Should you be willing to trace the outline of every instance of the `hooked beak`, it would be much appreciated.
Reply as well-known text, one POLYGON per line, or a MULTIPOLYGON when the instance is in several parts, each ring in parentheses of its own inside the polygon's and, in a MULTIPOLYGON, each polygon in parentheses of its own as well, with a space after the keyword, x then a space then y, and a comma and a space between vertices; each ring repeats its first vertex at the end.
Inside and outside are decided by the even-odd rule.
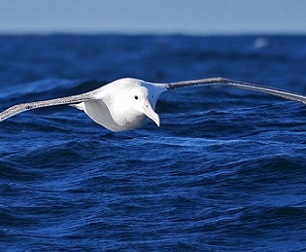
POLYGON ((157 113, 154 111, 150 102, 148 99, 146 99, 143 106, 144 112, 145 115, 155 122, 155 123, 159 128, 160 124, 160 119, 157 113))

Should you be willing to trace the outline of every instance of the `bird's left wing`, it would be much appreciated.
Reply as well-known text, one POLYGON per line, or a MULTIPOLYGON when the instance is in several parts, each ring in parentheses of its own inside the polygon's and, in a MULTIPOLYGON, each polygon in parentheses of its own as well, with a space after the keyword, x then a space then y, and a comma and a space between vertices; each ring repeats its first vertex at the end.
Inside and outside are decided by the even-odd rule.
POLYGON ((74 104, 94 99, 92 97, 91 91, 87 93, 85 93, 77 95, 58 98, 47 100, 38 101, 26 103, 15 105, 0 113, 0 122, 5 120, 17 114, 25 111, 34 109, 39 108, 52 106, 68 104, 74 104))
POLYGON ((195 80, 169 83, 164 86, 169 90, 176 89, 185 87, 200 86, 227 86, 235 88, 253 91, 258 92, 265 93, 276 96, 291 100, 298 101, 303 103, 306 104, 306 96, 304 95, 279 89, 260 85, 244 82, 238 81, 222 78, 216 77, 218 78, 211 78, 195 80))

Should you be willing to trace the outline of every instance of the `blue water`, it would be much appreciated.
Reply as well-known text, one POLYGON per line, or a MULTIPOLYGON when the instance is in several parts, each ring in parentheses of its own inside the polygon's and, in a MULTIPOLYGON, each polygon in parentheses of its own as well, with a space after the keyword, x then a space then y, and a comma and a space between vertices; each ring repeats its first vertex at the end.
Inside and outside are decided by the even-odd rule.
MULTIPOLYGON (((0 123, 0 251, 306 251, 306 105, 256 93, 226 88, 196 88, 172 91, 162 94, 156 110, 162 119, 160 129, 150 122, 141 129, 120 133, 113 133, 95 124, 83 113, 67 106, 41 109, 20 114, 0 123)), ((152 36, 123 36, 117 35, 81 36, 55 35, 51 36, 0 36, 0 109, 4 110, 13 104, 75 94, 91 90, 113 80, 128 76, 155 82, 166 82, 219 76, 272 86, 306 94, 306 36, 244 36, 222 37, 152 36)))

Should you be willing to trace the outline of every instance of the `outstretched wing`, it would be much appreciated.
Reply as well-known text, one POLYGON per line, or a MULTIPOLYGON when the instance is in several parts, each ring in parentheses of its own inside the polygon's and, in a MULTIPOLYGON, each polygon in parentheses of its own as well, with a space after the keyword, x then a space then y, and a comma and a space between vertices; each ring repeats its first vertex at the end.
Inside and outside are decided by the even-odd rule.
POLYGON ((305 96, 301 94, 290 92, 283 90, 275 88, 244 82, 227 79, 217 77, 219 78, 211 78, 188 81, 185 81, 170 83, 167 84, 166 87, 168 90, 176 89, 184 87, 201 86, 227 86, 236 88, 241 89, 265 93, 276 96, 291 100, 298 101, 303 103, 306 104, 306 96, 305 96))
POLYGON ((74 104, 90 100, 92 99, 91 94, 90 92, 83 94, 65 97, 47 100, 38 101, 34 102, 26 103, 15 105, 0 113, 0 122, 5 120, 17 114, 25 111, 43 107, 47 107, 52 106, 67 104, 74 104))

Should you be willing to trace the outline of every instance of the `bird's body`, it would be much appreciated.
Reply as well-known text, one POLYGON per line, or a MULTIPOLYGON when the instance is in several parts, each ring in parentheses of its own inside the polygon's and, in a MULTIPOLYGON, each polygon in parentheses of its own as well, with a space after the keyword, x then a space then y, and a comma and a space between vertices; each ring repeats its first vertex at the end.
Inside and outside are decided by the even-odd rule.
POLYGON ((213 85, 226 86, 253 91, 265 93, 291 100, 295 100, 306 104, 306 96, 299 94, 278 89, 249 83, 221 78, 215 78, 186 81, 171 83, 152 83, 141 80, 130 78, 122 78, 92 91, 78 95, 41 101, 27 103, 16 105, 0 113, 0 122, 19 113, 36 108, 66 104, 71 105, 83 111, 96 123, 103 126, 108 129, 116 132, 130 130, 143 126, 147 118, 151 118, 159 127, 160 123, 159 117, 154 110, 160 94, 166 91, 183 87, 200 86, 209 86, 213 85))
POLYGON ((149 92, 150 87, 155 85, 146 83, 140 80, 128 78, 124 78, 116 81, 90 92, 91 99, 74 105, 77 108, 84 111, 92 120, 112 131, 121 131, 134 129, 143 126, 147 120, 146 116, 150 118, 159 125, 159 119, 157 115, 154 111, 159 95, 167 89, 157 85, 154 91, 149 92))

